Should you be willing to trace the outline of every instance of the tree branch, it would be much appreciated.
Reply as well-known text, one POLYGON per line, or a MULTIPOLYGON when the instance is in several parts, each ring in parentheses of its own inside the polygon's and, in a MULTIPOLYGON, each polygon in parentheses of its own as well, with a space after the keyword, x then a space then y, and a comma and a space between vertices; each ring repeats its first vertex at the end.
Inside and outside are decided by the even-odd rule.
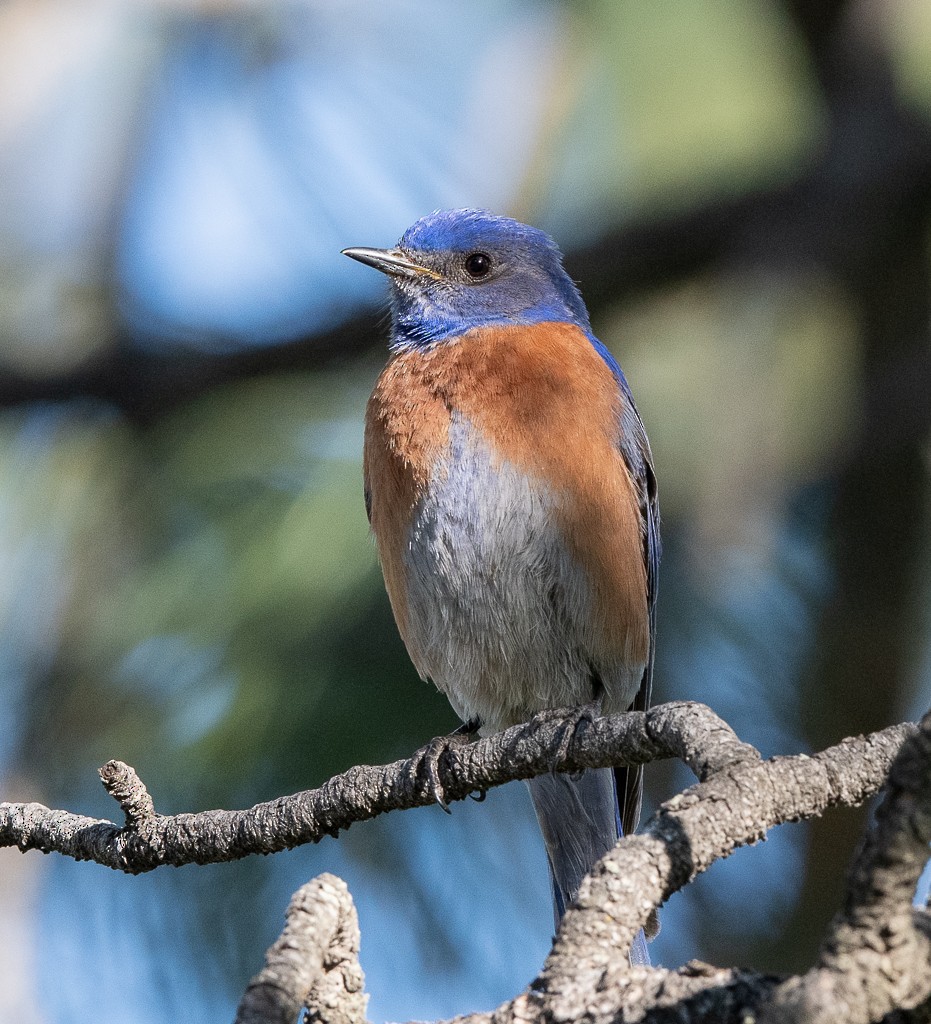
MULTIPOLYGON (((599 863, 581 888, 576 906, 567 913, 543 972, 539 991, 547 995, 550 1012, 567 1019, 599 989, 629 985, 620 976, 631 972, 625 955, 637 931, 645 924, 650 912, 711 865, 739 847, 760 840, 775 824, 818 816, 834 804, 857 805, 870 796, 883 781, 907 731, 893 734, 884 731, 867 738, 849 739, 817 755, 776 758, 763 762, 744 762, 721 769, 708 779, 663 803, 642 831, 621 843, 599 863)), ((931 717, 924 726, 931 730, 931 717)))
MULTIPOLYGON (((529 723, 466 746, 449 746, 435 767, 447 801, 542 772, 681 758, 701 781, 663 804, 640 833, 622 840, 593 870, 565 917, 542 974, 530 989, 493 1013, 465 1019, 473 1024, 576 1020, 599 1024, 635 1017, 656 1022, 741 1021, 773 999, 771 1024, 806 1018, 812 1004, 829 1011, 841 998, 853 1008, 850 1021, 866 1021, 892 1007, 920 1009, 899 1020, 926 1020, 931 981, 927 916, 909 907, 931 835, 931 714, 919 726, 901 725, 845 741, 814 756, 779 757, 764 761, 704 704, 672 703, 637 713, 580 721, 574 713, 547 712, 529 723), (656 907, 719 859, 761 838, 774 824, 816 816, 834 804, 859 805, 882 786, 896 761, 880 819, 853 872, 847 904, 825 943, 819 963, 808 976, 786 982, 770 976, 693 964, 678 971, 631 968, 626 954, 635 934, 656 907)), ((148 871, 159 865, 223 861, 311 842, 384 812, 432 803, 434 784, 425 750, 408 759, 379 767, 358 766, 315 789, 243 810, 159 817, 143 784, 129 766, 109 761, 100 775, 127 815, 124 827, 33 804, 0 804, 0 845, 55 851, 130 872, 148 871)), ((299 891, 289 908, 285 930, 243 999, 237 1024, 290 1021, 302 1003, 312 1007, 312 1020, 354 1024, 365 1017, 357 926, 348 891, 340 881, 324 876, 299 891)))
MULTIPOLYGON (((389 811, 428 805, 434 802, 432 779, 422 750, 411 758, 380 767, 356 766, 321 787, 237 811, 220 810, 145 818, 143 827, 131 818, 125 826, 47 808, 40 804, 0 803, 0 845, 54 852, 135 874, 161 866, 229 861, 257 853, 266 854, 313 842, 389 811)), ((573 771, 588 767, 640 764, 678 756, 702 779, 736 764, 760 767, 756 750, 740 742, 729 727, 703 704, 681 702, 579 724, 567 745, 565 738, 568 718, 551 712, 485 740, 444 750, 436 768, 448 802, 518 779, 526 779, 550 770, 573 771)), ((847 741, 819 756, 838 760, 838 768, 861 757, 868 775, 853 795, 844 787, 844 774, 838 771, 836 785, 823 778, 813 783, 823 802, 813 804, 812 814, 831 803, 861 801, 878 789, 909 727, 898 725, 865 739, 847 741)), ((803 756, 766 764, 793 763, 807 777, 816 761, 803 756)), ((119 779, 132 770, 111 761, 102 771, 119 779)), ((781 818, 773 810, 773 825, 797 814, 791 809, 781 818)))
POLYGON ((153 800, 144 784, 133 768, 120 761, 111 760, 99 770, 98 774, 108 794, 118 802, 125 815, 127 828, 131 828, 140 833, 150 829, 156 818, 153 800))
POLYGON ((892 768, 882 804, 877 811, 876 821, 851 871, 844 907, 832 922, 815 967, 804 976, 786 981, 776 992, 764 1024, 822 1024, 842 1018, 848 1024, 867 1024, 899 1008, 914 1009, 931 998, 931 916, 912 906, 918 880, 927 861, 931 839, 931 713, 922 721, 919 733, 909 736, 892 768))
MULTIPOLYGON (((790 1021, 873 1021, 897 1007, 896 1024, 925 1024, 931 1015, 931 966, 928 915, 909 904, 931 840, 931 713, 919 727, 897 727, 866 738, 848 740, 813 757, 778 758, 762 763, 747 755, 723 762, 702 782, 662 805, 641 835, 625 838, 595 867, 566 916, 541 976, 523 993, 492 1012, 457 1018, 457 1024, 554 1024, 584 1020, 588 1024, 612 1024, 633 1019, 651 1024, 744 1024, 761 1012, 767 1024, 786 1024, 790 1021), (875 790, 877 774, 885 777, 897 749, 885 802, 852 872, 846 905, 825 942, 819 963, 806 977, 790 979, 692 962, 679 970, 631 967, 624 952, 654 902, 684 885, 715 860, 761 837, 772 823, 821 813, 829 804, 859 802, 875 790)), ((347 1008, 361 1005, 357 989, 344 1001, 347 1008)), ((311 989, 307 1003, 316 1008, 319 996, 311 989)), ((326 1020, 353 1020, 333 1016, 338 1010, 331 1005, 326 1020)), ((268 1015, 249 1024, 285 1019, 268 1015)))
POLYGON ((358 958, 360 938, 357 915, 352 899, 344 882, 332 874, 323 874, 300 888, 290 900, 283 933, 267 952, 265 967, 251 980, 238 1009, 235 1024, 293 1024, 304 1006, 310 1011, 306 1020, 326 1024, 363 1024, 367 1005, 363 974, 358 958))

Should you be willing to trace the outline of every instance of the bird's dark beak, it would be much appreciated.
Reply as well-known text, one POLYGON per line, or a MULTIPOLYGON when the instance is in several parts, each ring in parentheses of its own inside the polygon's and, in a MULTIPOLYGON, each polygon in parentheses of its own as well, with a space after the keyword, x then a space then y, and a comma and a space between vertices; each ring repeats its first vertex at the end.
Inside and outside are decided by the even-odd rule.
POLYGON ((440 275, 436 271, 413 262, 398 250, 357 247, 341 250, 342 254, 376 269, 391 276, 415 277, 424 276, 440 279, 440 275))

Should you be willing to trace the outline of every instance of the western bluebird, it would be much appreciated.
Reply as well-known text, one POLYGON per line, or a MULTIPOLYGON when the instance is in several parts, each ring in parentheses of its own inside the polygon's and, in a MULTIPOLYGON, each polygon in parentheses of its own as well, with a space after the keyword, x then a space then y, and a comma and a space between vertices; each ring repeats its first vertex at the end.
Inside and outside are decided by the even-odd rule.
MULTIPOLYGON (((658 501, 650 447, 625 377, 609 351, 594 337, 582 296, 564 269, 556 243, 538 229, 478 210, 437 211, 413 224, 394 249, 347 248, 344 253, 389 275, 392 285, 391 359, 376 384, 366 412, 364 467, 366 504, 397 626, 418 672, 441 688, 462 720, 485 735, 521 722, 543 710, 598 702, 605 713, 649 706, 654 658, 654 611, 660 550, 658 501)), ((588 770, 577 776, 549 773, 528 783, 549 858, 557 922, 588 870, 639 818, 643 776, 638 769, 588 770)), ((633 958, 645 956, 642 936, 633 958)))

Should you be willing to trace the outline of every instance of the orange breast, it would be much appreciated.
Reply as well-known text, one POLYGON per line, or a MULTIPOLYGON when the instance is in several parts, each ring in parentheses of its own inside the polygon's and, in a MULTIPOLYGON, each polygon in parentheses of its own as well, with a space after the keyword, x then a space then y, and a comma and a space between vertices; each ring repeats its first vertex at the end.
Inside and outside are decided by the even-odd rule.
POLYGON ((556 509, 566 546, 591 581, 599 655, 612 655, 631 664, 646 662, 649 643, 642 523, 633 484, 617 444, 624 398, 611 372, 582 331, 570 324, 548 323, 532 326, 495 327, 476 330, 424 352, 407 350, 395 356, 380 377, 367 409, 364 469, 372 499, 371 516, 388 590, 401 633, 408 639, 403 550, 412 515, 438 464, 446 457, 452 411, 458 412, 484 437, 493 456, 542 481, 557 498, 556 509))

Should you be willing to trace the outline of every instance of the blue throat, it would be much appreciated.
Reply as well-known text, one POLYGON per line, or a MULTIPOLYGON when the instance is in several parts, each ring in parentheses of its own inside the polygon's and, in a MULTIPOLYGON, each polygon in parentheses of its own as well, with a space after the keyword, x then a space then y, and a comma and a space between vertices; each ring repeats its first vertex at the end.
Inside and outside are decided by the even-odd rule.
POLYGON ((570 323, 581 328, 588 336, 592 337, 586 317, 584 323, 561 304, 546 302, 522 311, 517 314, 494 314, 484 310, 476 311, 472 315, 435 313, 426 317, 421 306, 415 301, 396 294, 393 305, 393 320, 391 346, 392 350, 423 349, 452 340, 474 329, 483 327, 520 325, 527 326, 548 322, 570 323))
POLYGON ((514 315, 490 315, 487 311, 475 312, 472 316, 462 314, 425 316, 422 305, 396 292, 393 299, 391 340, 390 347, 392 351, 425 350, 439 344, 452 341, 476 328, 519 325, 528 326, 551 322, 571 324, 580 328, 609 368, 628 399, 632 398, 629 386, 621 368, 610 351, 593 333, 584 308, 578 316, 562 302, 545 302, 514 315))

